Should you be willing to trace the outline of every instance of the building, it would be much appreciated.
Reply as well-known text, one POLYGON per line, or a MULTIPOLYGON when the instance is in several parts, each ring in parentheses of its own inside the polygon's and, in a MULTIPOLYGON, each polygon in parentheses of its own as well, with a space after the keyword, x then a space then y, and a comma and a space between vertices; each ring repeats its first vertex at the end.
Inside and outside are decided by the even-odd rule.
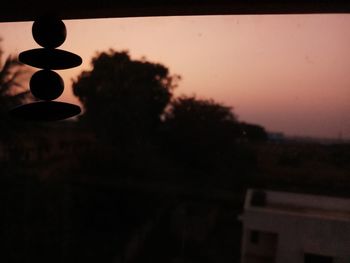
POLYGON ((242 248, 241 263, 266 263, 270 262, 283 263, 341 263, 350 262, 350 199, 282 192, 255 190, 251 189, 247 191, 244 207, 244 211, 240 218, 243 224, 242 248))

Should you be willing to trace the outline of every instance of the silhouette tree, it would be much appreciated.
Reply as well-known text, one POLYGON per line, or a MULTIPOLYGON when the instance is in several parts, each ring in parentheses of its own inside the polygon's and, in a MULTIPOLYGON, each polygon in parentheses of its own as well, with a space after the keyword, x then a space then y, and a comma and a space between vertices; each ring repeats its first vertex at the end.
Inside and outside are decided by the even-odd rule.
POLYGON ((263 127, 259 125, 242 122, 240 125, 241 127, 243 137, 251 141, 265 141, 269 138, 268 137, 266 130, 263 127))
POLYGON ((237 146, 237 139, 242 137, 242 128, 231 108, 211 100, 201 100, 194 97, 181 97, 172 100, 172 92, 179 80, 179 76, 169 74, 169 70, 163 65, 142 60, 132 60, 127 52, 118 52, 111 50, 99 54, 92 59, 92 70, 82 72, 73 83, 73 92, 81 101, 86 111, 81 120, 92 126, 104 143, 98 145, 100 154, 86 157, 86 162, 97 168, 89 168, 87 172, 110 170, 117 171, 119 178, 124 176, 150 174, 163 176, 164 170, 181 171, 193 178, 195 174, 230 174, 251 162, 252 158, 248 152, 237 146))
POLYGON ((23 83, 28 76, 28 69, 23 65, 16 59, 11 56, 7 57, 4 63, 2 63, 2 58, 3 52, 0 47, 0 114, 2 120, 6 119, 7 114, 8 110, 17 105, 21 103, 25 100, 30 100, 31 98, 29 91, 25 89, 23 83))
POLYGON ((192 97, 180 97, 173 101, 170 108, 167 112, 165 118, 163 134, 168 149, 171 149, 171 153, 173 157, 185 165, 190 174, 204 174, 217 175, 220 173, 229 173, 238 168, 237 163, 237 144, 236 140, 240 135, 241 130, 238 122, 230 107, 225 106, 212 100, 203 100, 192 97))
POLYGON ((177 135, 181 135, 182 139, 189 138, 188 136, 192 136, 191 140, 192 142, 197 141, 199 145, 203 143, 207 144, 209 139, 210 140, 215 138, 216 142, 211 142, 214 144, 219 144, 224 141, 226 145, 228 140, 233 141, 239 135, 238 122, 236 117, 232 111, 231 108, 218 103, 212 100, 205 100, 197 99, 194 97, 187 97, 183 96, 174 100, 171 105, 165 116, 165 122, 168 127, 177 131, 177 135), (201 142, 198 140, 204 140, 201 142))
MULTIPOLYGON (((27 67, 20 63, 17 59, 12 56, 8 56, 3 62, 3 51, 0 46, 0 128, 1 130, 0 137, 7 140, 11 137, 16 136, 18 132, 23 130, 26 126, 24 123, 16 122, 10 118, 9 111, 13 108, 25 102, 29 102, 34 100, 29 91, 24 84, 28 79, 30 71, 27 67)), ((1 37, 0 40, 1 43, 1 37)))
POLYGON ((213 144, 218 144, 222 140, 224 140, 226 145, 228 139, 233 141, 238 135, 238 122, 236 117, 231 110, 231 108, 220 104, 212 100, 201 100, 194 97, 188 97, 182 96, 173 101, 170 108, 165 115, 165 122, 169 129, 171 129, 184 139, 188 138, 193 142, 197 142, 199 145, 203 143, 207 144, 209 140, 215 138, 216 142, 213 144), (200 140, 204 140, 201 143, 200 140))
POLYGON ((169 74, 169 69, 160 64, 148 62, 145 60, 132 60, 127 52, 117 52, 112 49, 107 52, 102 52, 92 59, 93 70, 82 72, 73 83, 73 92, 81 101, 85 109, 83 119, 87 120, 96 128, 103 126, 104 131, 108 130, 113 131, 114 135, 130 136, 132 134, 149 134, 159 125, 161 117, 172 96, 172 91, 176 86, 179 76, 169 74))

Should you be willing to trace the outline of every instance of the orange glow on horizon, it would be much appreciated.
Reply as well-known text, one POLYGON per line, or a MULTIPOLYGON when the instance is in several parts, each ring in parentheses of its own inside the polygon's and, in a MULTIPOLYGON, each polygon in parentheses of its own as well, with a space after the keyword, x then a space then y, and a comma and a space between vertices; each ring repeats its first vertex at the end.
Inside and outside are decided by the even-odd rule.
MULTIPOLYGON (((280 131, 290 135, 299 135, 323 137, 336 137, 341 134, 344 138, 350 138, 350 29, 350 15, 284 15, 260 16, 218 16, 127 18, 65 21, 68 33, 67 41, 60 48, 76 53, 83 57, 84 62, 81 67, 60 71, 60 75, 65 79, 66 91, 60 100, 77 103, 77 99, 72 94, 70 87, 72 78, 76 78, 81 71, 90 68, 90 61, 97 51, 104 51, 110 48, 117 50, 129 50, 132 57, 138 59, 145 56, 148 60, 166 65, 173 74, 180 74, 183 78, 175 94, 195 94, 201 98, 212 98, 217 101, 233 107, 240 120, 260 124, 270 131, 280 131)), ((3 39, 2 47, 7 55, 38 47, 31 35, 31 23, 0 23, 0 35, 3 39)))

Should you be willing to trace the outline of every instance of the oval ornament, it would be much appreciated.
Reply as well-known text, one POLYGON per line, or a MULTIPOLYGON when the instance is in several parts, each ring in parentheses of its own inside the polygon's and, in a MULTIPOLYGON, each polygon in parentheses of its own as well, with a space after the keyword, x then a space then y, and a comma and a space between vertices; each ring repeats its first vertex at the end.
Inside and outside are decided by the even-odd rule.
POLYGON ((19 106, 11 110, 10 113, 11 116, 17 119, 32 121, 56 121, 66 119, 72 117, 81 113, 81 110, 79 106, 73 104, 61 102, 51 101, 40 101, 19 106))
POLYGON ((82 65, 82 58, 75 54, 64 50, 56 49, 39 48, 37 49, 33 49, 26 51, 20 53, 18 58, 20 62, 37 68, 58 70, 65 69, 73 68, 82 65))

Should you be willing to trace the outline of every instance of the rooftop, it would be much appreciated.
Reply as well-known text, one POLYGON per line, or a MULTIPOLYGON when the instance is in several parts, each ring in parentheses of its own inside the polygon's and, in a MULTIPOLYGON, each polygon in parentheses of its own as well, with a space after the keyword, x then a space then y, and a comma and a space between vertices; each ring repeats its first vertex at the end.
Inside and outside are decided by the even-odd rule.
POLYGON ((332 220, 350 221, 350 199, 322 196, 305 194, 271 191, 249 189, 246 196, 245 207, 245 211, 257 211, 269 213, 280 213, 293 216, 316 217, 332 220))

